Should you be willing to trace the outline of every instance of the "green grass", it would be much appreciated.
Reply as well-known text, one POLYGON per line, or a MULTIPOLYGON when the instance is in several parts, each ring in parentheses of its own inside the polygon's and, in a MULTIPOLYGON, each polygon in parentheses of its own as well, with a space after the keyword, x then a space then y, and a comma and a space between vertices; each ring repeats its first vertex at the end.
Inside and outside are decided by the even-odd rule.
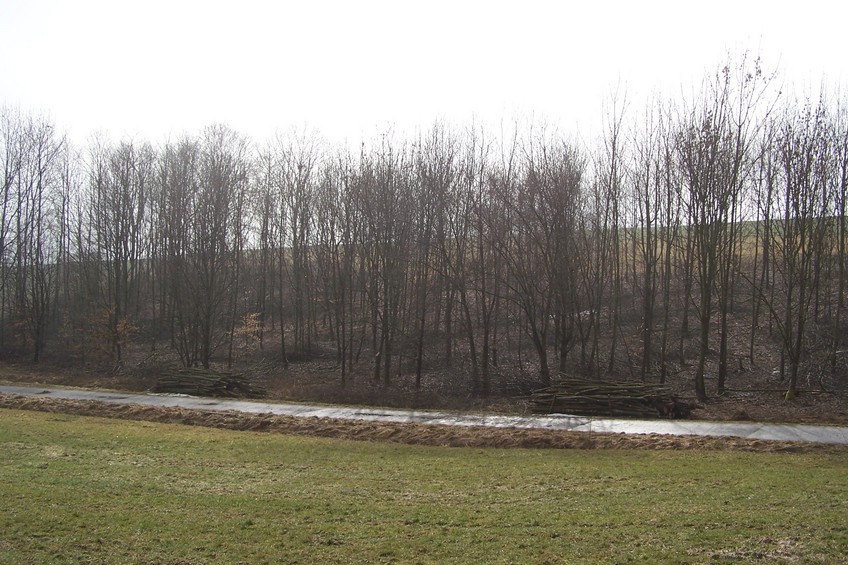
POLYGON ((827 563, 844 562, 848 538, 848 461, 842 451, 807 454, 786 453, 508 450, 437 448, 339 441, 0 409, 0 563, 207 563, 333 563, 443 563, 718 562, 775 558, 827 563))

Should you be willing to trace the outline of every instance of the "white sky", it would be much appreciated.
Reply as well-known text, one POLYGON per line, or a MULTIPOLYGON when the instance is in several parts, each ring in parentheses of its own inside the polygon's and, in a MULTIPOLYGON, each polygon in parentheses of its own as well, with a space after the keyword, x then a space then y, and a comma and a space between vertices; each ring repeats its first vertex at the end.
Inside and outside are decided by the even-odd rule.
POLYGON ((793 86, 810 89, 825 79, 830 86, 848 86, 846 4, 840 0, 792 2, 772 1, 550 1, 347 1, 43 0, 0 0, 0 103, 47 114, 81 144, 97 130, 115 138, 130 136, 157 142, 221 121, 257 141, 293 127, 313 126, 331 140, 355 144, 391 127, 398 133, 429 126, 438 119, 465 126, 474 120, 492 125, 502 120, 542 118, 568 132, 591 134, 602 116, 604 99, 620 84, 636 107, 653 91, 675 98, 724 61, 728 51, 761 53, 767 67, 776 68, 793 86))

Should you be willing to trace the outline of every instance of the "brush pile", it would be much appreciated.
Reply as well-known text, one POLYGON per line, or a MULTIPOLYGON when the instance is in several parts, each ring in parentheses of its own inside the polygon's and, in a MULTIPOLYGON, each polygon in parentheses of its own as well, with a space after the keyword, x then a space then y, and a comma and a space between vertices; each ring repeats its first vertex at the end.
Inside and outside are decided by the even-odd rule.
POLYGON ((199 368, 183 368, 166 372, 161 375, 153 389, 153 392, 163 393, 184 394, 197 396, 255 398, 260 398, 266 396, 266 391, 262 388, 251 383, 249 379, 240 374, 220 372, 199 368))
POLYGON ((557 413, 578 415, 644 418, 687 418, 695 406, 692 402, 678 398, 665 387, 660 385, 625 381, 598 381, 575 378, 565 378, 550 386, 532 393, 529 400, 533 412, 539 414, 557 413))

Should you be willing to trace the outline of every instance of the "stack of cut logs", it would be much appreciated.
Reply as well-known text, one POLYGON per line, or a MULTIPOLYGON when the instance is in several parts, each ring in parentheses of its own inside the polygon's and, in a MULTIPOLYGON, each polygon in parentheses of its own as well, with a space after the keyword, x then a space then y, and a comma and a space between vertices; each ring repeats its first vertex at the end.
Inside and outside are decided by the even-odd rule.
POLYGON ((548 387, 534 392, 530 397, 530 403, 534 413, 545 414, 556 413, 580 415, 646 418, 684 418, 689 416, 694 406, 692 402, 678 398, 665 387, 660 385, 622 381, 597 381, 575 378, 565 378, 548 387))
POLYGON ((183 368, 162 373, 152 391, 160 393, 169 393, 219 397, 240 397, 259 398, 265 396, 266 390, 253 384, 245 377, 239 374, 218 372, 207 369, 197 368, 183 368))

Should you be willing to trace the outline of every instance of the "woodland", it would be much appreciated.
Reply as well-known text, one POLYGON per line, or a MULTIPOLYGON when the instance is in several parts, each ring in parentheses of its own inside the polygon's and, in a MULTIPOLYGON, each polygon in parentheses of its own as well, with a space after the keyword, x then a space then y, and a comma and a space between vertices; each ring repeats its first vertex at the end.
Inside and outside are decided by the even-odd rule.
POLYGON ((779 78, 745 56, 708 74, 690 97, 654 99, 639 107, 619 93, 606 103, 604 126, 597 138, 585 141, 539 122, 506 124, 497 131, 439 123, 406 138, 388 132, 353 148, 332 146, 312 132, 293 131, 260 145, 222 124, 158 144, 144 140, 95 138, 85 147, 75 147, 49 118, 0 107, 0 360, 96 366, 114 373, 130 370, 140 354, 157 352, 168 366, 238 369, 248 355, 265 357, 282 376, 298 361, 318 356, 329 364, 341 388, 359 381, 386 388, 402 377, 423 388, 433 373, 449 374, 455 394, 481 397, 524 393, 566 374, 583 378, 683 383, 700 401, 729 389, 740 370, 771 372, 790 400, 801 388, 845 389, 848 384, 846 317, 846 189, 848 185, 848 99, 822 91, 799 99, 780 92, 779 78))

